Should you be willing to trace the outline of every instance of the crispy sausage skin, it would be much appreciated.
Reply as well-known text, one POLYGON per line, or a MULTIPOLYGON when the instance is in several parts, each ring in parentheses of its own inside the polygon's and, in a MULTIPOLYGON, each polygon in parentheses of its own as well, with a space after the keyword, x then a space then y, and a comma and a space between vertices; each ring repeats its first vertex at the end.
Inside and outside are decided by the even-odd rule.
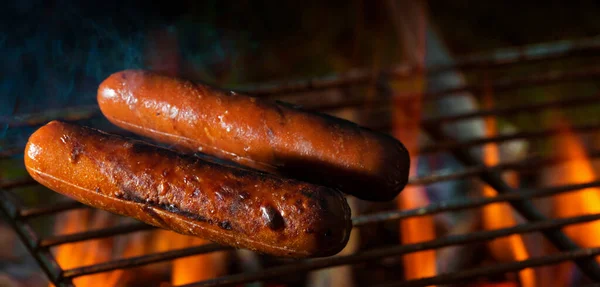
POLYGON ((392 137, 361 127, 348 121, 234 93, 218 91, 206 86, 145 71, 128 70, 113 74, 100 85, 98 92, 98 103, 103 114, 114 124, 130 131, 194 152, 199 151, 265 171, 276 173, 338 189, 362 199, 377 201, 391 200, 403 189, 408 180, 409 156, 403 145, 392 137))
POLYGON ((49 188, 88 205, 118 214, 132 217, 153 225, 185 234, 198 236, 223 244, 246 248, 278 256, 295 257, 314 257, 334 255, 346 245, 351 230, 350 209, 341 193, 328 188, 251 171, 227 167, 178 154, 172 151, 91 129, 54 121, 36 131, 30 138, 25 151, 25 166, 34 179, 49 188))

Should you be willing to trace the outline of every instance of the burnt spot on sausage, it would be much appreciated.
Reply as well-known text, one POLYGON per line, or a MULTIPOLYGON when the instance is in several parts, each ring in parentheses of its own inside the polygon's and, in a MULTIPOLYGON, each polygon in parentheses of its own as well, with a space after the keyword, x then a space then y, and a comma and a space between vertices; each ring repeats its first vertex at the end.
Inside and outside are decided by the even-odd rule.
POLYGON ((327 200, 324 196, 322 196, 318 198, 319 206, 322 210, 329 210, 329 208, 327 200))
POLYGON ((331 229, 327 229, 324 234, 325 237, 328 237, 332 235, 332 231, 331 229))
POLYGON ((310 234, 314 233, 314 230, 311 228, 305 228, 304 231, 305 233, 310 234))
POLYGON ((167 224, 161 216, 155 212, 151 206, 143 205, 143 207, 142 207, 145 213, 149 215, 159 223, 160 225, 167 226, 167 224))
POLYGON ((262 217, 265 224, 268 227, 272 230, 278 230, 284 227, 284 221, 281 215, 276 209, 269 205, 263 205, 265 206, 261 206, 262 217))
POLYGON ((132 144, 130 149, 132 153, 141 154, 147 153, 149 154, 157 152, 157 151, 160 152, 160 150, 158 150, 155 148, 149 145, 144 144, 136 142, 132 144))
POLYGON ((164 205, 156 204, 151 201, 145 200, 141 198, 133 196, 123 196, 123 199, 134 202, 143 204, 143 210, 153 217, 155 218, 159 215, 152 209, 152 207, 162 209, 174 213, 181 215, 196 221, 208 223, 213 224, 212 220, 200 215, 188 211, 182 210, 173 204, 168 205, 164 205))
POLYGON ((294 205, 298 213, 302 213, 305 209, 304 202, 301 200, 299 199, 295 201, 294 205))
POLYGON ((314 194, 313 192, 312 192, 307 189, 303 189, 299 192, 301 192, 301 194, 308 198, 313 198, 314 194))
POLYGON ((72 163, 77 163, 81 154, 83 153, 83 146, 78 142, 73 142, 71 149, 69 160, 72 163))
POLYGON ((182 211, 173 204, 168 204, 170 205, 165 205, 164 207, 167 211, 175 213, 179 213, 182 211))
POLYGON ((284 125, 286 122, 287 121, 285 113, 282 109, 279 103, 275 103, 273 106, 275 107, 275 109, 279 116, 279 121, 281 125, 284 125))
POLYGON ((217 224, 221 229, 228 230, 232 230, 232 227, 230 222, 228 221, 222 221, 217 224))

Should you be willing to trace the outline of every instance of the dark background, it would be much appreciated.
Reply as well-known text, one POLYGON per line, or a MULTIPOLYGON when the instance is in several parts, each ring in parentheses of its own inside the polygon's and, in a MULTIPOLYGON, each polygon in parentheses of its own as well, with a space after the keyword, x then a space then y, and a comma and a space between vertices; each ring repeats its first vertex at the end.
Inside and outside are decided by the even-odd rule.
MULTIPOLYGON (((27 0, 23 1, 3 1, 0 6, 0 152, 8 147, 21 146, 36 127, 12 127, 8 124, 13 117, 53 109, 95 105, 97 85, 110 74, 123 69, 141 68, 155 70, 226 88, 234 88, 258 83, 310 78, 344 72, 354 68, 387 68, 401 63, 402 47, 394 30, 393 18, 397 16, 390 12, 388 1, 197 1, 82 1, 58 1, 27 0)), ((498 48, 598 36, 600 32, 600 3, 596 1, 428 1, 428 11, 431 22, 453 54, 458 57, 478 52, 487 52, 498 48)), ((585 95, 598 92, 597 84, 587 82, 540 88, 536 87, 511 92, 514 96, 498 101, 498 105, 510 106, 512 100, 525 101, 585 95)), ((569 70, 570 61, 557 60, 541 68, 517 67, 491 73, 499 77, 523 76, 555 69, 569 70)), ((22 176, 22 157, 18 155, 0 166, 0 179, 22 176)), ((538 116, 522 115, 511 122, 521 130, 540 129, 538 116)), ((582 109, 572 112, 582 118, 597 118, 598 107, 586 112, 582 109)), ((476 72, 466 78, 470 84, 481 82, 482 76, 476 72)), ((597 56, 582 59, 591 67, 599 60, 597 56)), ((38 203, 44 199, 32 196, 30 204, 38 203)), ((397 243, 395 230, 390 237, 397 243)))
MULTIPOLYGON (((303 78, 340 72, 355 67, 383 66, 398 63, 401 50, 393 34, 386 1, 294 1, 290 2, 236 1, 160 1, 156 4, 151 1, 25 1, 5 1, 0 12, 0 77, 1 117, 70 105, 93 105, 97 84, 110 73, 127 68, 144 68, 169 71, 193 79, 228 87, 246 83, 303 78)), ((460 1, 433 1, 429 2, 430 18, 453 52, 458 55, 501 47, 598 35, 600 31, 600 4, 596 1, 546 1, 542 4, 534 1, 460 1)))

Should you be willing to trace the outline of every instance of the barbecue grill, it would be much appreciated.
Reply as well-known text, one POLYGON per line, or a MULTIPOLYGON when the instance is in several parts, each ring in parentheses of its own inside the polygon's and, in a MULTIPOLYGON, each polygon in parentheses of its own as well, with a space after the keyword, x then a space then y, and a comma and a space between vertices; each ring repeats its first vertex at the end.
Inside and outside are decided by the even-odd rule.
MULTIPOLYGON (((126 20, 119 19, 114 11, 95 11, 98 6, 49 2, 36 12, 27 11, 27 5, 16 5, 15 14, 0 18, 15 22, 23 15, 26 23, 12 33, 0 33, 0 52, 8 52, 3 68, 23 82, 0 79, 0 91, 20 95, 26 80, 47 82, 35 87, 29 101, 14 101, 14 113, 29 112, 0 118, 0 231, 7 222, 30 255, 27 259, 56 286, 79 286, 80 282, 107 274, 109 281, 87 281, 85 286, 110 285, 129 286, 168 285, 169 278, 226 264, 228 271, 200 282, 194 275, 175 286, 329 286, 327 280, 341 274, 357 286, 513 286, 532 287, 522 275, 534 269, 538 278, 567 265, 571 282, 600 285, 600 241, 592 238, 600 236, 600 197, 592 213, 577 206, 570 209, 581 212, 558 215, 551 208, 559 197, 600 191, 600 177, 592 175, 591 165, 599 163, 600 149, 596 149, 600 126, 596 115, 600 107, 600 94, 595 83, 600 76, 600 37, 584 38, 505 48, 443 60, 444 47, 431 53, 433 42, 440 41, 428 24, 425 1, 383 1, 378 4, 353 3, 362 15, 356 16, 355 46, 365 43, 401 51, 402 65, 380 66, 376 56, 366 61, 375 67, 349 70, 328 76, 294 81, 263 81, 285 70, 285 65, 265 63, 265 76, 239 78, 256 84, 223 88, 346 118, 373 129, 399 137, 409 148, 414 164, 407 189, 394 202, 370 203, 347 197, 353 212, 353 231, 348 247, 336 256, 314 259, 282 259, 193 239, 86 206, 51 191, 29 178, 22 165, 24 141, 34 130, 52 120, 67 121, 137 138, 109 124, 89 98, 71 99, 96 88, 98 79, 117 69, 147 67, 204 80, 221 80, 223 59, 212 61, 222 53, 242 51, 196 21, 215 12, 185 14, 175 21, 188 6, 168 5, 141 11, 142 2, 118 6, 126 20), (524 240, 528 255, 499 259, 497 242, 515 238, 524 240), (410 222, 427 222, 430 218, 435 226, 421 226, 433 233, 415 241, 404 237, 420 230, 404 229, 410 222), (205 254, 211 265, 176 269, 177 262, 201 257, 205 254), (494 206, 494 217, 510 218, 514 222, 490 228, 485 222, 494 206), (187 242, 165 247, 146 247, 172 235, 187 242), (425 194, 427 203, 401 207, 410 194, 425 194), (530 148, 517 156, 500 156, 505 148, 528 144, 530 148), (473 136, 465 125, 484 124, 485 135, 473 136), (588 228, 587 244, 572 233, 573 228, 588 228), (359 35, 372 33, 386 41, 375 45, 359 35), (559 179, 563 174, 585 174, 569 182, 559 179), (199 67, 215 71, 206 77, 194 61, 204 62, 199 67), (415 260, 434 254, 436 262, 415 260), (494 131, 502 125, 514 127, 512 131, 494 131), (49 103, 52 109, 28 111, 49 103), (558 148, 548 144, 569 138, 558 148), (476 107, 463 109, 471 103, 460 102, 468 97, 476 107), (422 266, 425 273, 407 275, 422 266), (542 123, 526 122, 532 118, 546 120, 542 123), (438 61, 426 62, 420 53, 438 61), (210 35, 197 42, 196 34, 210 35), (72 218, 79 228, 68 228, 72 218), (38 55, 43 46, 52 51, 38 55), (566 90, 573 94, 552 96, 566 90), (488 158, 495 152, 500 161, 488 158), (57 99, 41 100, 46 94, 57 99), (43 104, 31 105, 36 97, 43 104), (46 28, 44 23, 58 26, 46 28)), ((252 4, 237 10, 250 15, 244 24, 267 27, 267 46, 290 31, 269 26, 286 26, 285 9, 299 8, 252 4), (262 10, 275 12, 272 20, 254 16, 262 10)), ((234 23, 218 14, 216 27, 236 30, 234 23)), ((555 31, 552 39, 593 35, 555 31)), ((0 286, 5 272, 5 250, 0 250, 0 286)), ((254 55, 244 65, 253 66, 265 59, 254 55)), ((447 4, 432 4, 431 13, 446 9, 447 4)), ((316 33, 311 41, 320 42, 329 33, 316 33)), ((507 4, 501 14, 520 9, 507 4)), ((322 3, 337 12, 339 3, 322 3)), ((292 40, 280 46, 290 48, 298 43, 292 40)), ((2 113, 12 108, 10 104, 0 106, 2 113)), ((561 12, 564 22, 576 22, 561 12)), ((334 36, 336 45, 349 45, 334 36)), ((327 16, 324 9, 311 17, 327 16)), ((500 252, 517 250, 513 239, 511 248, 500 252)), ((435 19, 454 14, 445 11, 435 19)), ((536 31, 524 25, 533 36, 536 31)), ((310 25, 311 34, 317 27, 310 25)), ((240 73, 250 73, 242 67, 240 73)))
MULTIPOLYGON (((559 134, 561 129, 534 130, 461 141, 444 132, 443 126, 449 123, 488 117, 506 118, 525 113, 538 113, 554 110, 574 109, 600 103, 600 95, 579 95, 564 99, 517 106, 492 108, 450 116, 432 116, 421 120, 420 127, 432 139, 419 148, 419 156, 436 153, 448 153, 464 165, 464 169, 448 173, 442 170, 423 176, 411 177, 409 185, 422 186, 458 179, 476 179, 492 187, 498 192, 497 196, 435 202, 422 208, 406 210, 394 210, 358 215, 353 218, 355 229, 383 222, 389 222, 483 207, 497 202, 506 202, 527 221, 513 227, 437 237, 432 240, 405 245, 377 246, 350 254, 318 259, 287 261, 283 264, 248 273, 232 274, 184 286, 218 286, 260 281, 268 282, 278 278, 338 266, 380 261, 386 258, 401 256, 419 251, 439 249, 444 247, 479 243, 514 234, 541 233, 559 252, 524 260, 487 265, 421 279, 386 282, 383 286, 422 286, 461 283, 478 278, 492 277, 533 267, 551 265, 567 261, 575 262, 580 271, 592 282, 600 283, 600 267, 594 258, 600 254, 600 247, 586 248, 579 247, 563 233, 562 227, 599 220, 600 214, 554 219, 546 217, 531 203, 532 199, 573 192, 587 188, 600 186, 600 180, 577 184, 523 189, 513 188, 500 176, 501 172, 511 170, 523 173, 569 160, 557 155, 545 156, 533 155, 521 160, 487 166, 469 152, 469 148, 491 143, 499 143, 517 140, 537 140, 559 134)), ((21 198, 27 191, 20 190, 38 184, 28 177, 0 182, 0 210, 51 282, 57 286, 72 286, 72 279, 87 275, 141 266, 189 256, 227 250, 232 248, 215 244, 207 244, 169 251, 149 254, 67 269, 61 268, 51 251, 55 247, 76 242, 143 232, 155 228, 141 223, 132 223, 62 235, 43 236, 31 224, 32 220, 47 219, 69 210, 89 208, 67 199, 36 206, 23 205, 21 198)), ((600 39, 592 38, 569 42, 547 43, 537 45, 499 50, 493 53, 471 55, 457 60, 454 65, 429 67, 424 72, 432 77, 455 69, 467 73, 490 73, 525 65, 541 67, 558 59, 568 58, 589 60, 600 51, 600 39)), ((379 85, 383 74, 389 82, 404 81, 420 71, 412 66, 399 66, 388 70, 355 70, 329 77, 251 87, 242 91, 256 96, 293 101, 295 96, 321 90, 340 89, 347 91, 358 87, 379 85)), ((458 92, 468 91, 478 98, 490 90, 508 97, 517 90, 567 82, 591 81, 600 78, 600 68, 583 64, 578 69, 547 70, 517 78, 493 78, 488 83, 446 88, 421 95, 424 102, 445 97, 455 96, 458 92)), ((97 107, 83 107, 75 109, 56 110, 4 119, 6 124, 14 128, 36 127, 55 119, 88 124, 90 120, 101 116, 97 107)), ((365 99, 346 96, 334 103, 319 103, 316 99, 310 109, 331 113, 341 109, 364 109, 365 99)), ((577 134, 594 133, 600 130, 600 123, 586 123, 570 128, 577 134)), ((387 119, 364 123, 372 128, 388 132, 393 124, 387 119)), ((7 146, 1 150, 2 159, 22 154, 23 146, 7 146)), ((387 106, 392 99, 382 99, 370 105, 387 106)), ((592 150, 587 152, 590 158, 600 157, 600 150, 592 150)))

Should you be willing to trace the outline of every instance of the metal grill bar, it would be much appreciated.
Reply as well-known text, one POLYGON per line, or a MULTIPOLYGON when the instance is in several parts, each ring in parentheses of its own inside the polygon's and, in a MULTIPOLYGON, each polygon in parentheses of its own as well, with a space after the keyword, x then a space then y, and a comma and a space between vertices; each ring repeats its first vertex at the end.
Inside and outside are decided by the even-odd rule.
MULTIPOLYGON (((463 92, 472 92, 476 95, 485 89, 493 88, 496 91, 504 91, 535 85, 555 84, 567 81, 597 79, 600 75, 600 68, 590 68, 577 71, 566 72, 560 71, 554 71, 543 74, 535 75, 523 78, 512 79, 512 78, 498 80, 491 82, 489 86, 479 85, 466 85, 422 94, 422 99, 435 99, 463 92)), ((5 124, 12 127, 33 126, 40 125, 52 120, 76 121, 88 119, 101 115, 98 106, 82 106, 84 107, 70 108, 40 113, 24 115, 13 118, 0 119, 0 124, 5 124)), ((355 106, 359 104, 359 100, 351 100, 341 104, 329 104, 322 106, 311 107, 315 110, 327 110, 339 108, 343 108, 346 104, 350 106, 355 106)), ((23 151, 17 149, 0 150, 0 158, 11 156, 23 151)), ((320 85, 311 86, 311 91, 318 90, 320 85)), ((412 95, 416 97, 419 95, 412 95)))
MULTIPOLYGON (((444 140, 424 147, 419 150, 420 155, 446 151, 454 151, 460 149, 464 149, 491 143, 499 143, 521 139, 532 139, 546 137, 562 133, 564 131, 556 127, 546 130, 521 132, 505 135, 499 135, 491 137, 481 138, 465 141, 444 140)), ((570 130, 579 133, 588 133, 600 130, 600 123, 594 123, 590 124, 585 124, 571 127, 570 130)), ((371 127, 377 129, 389 129, 391 124, 387 123, 380 127, 371 127)), ((22 154, 22 149, 17 152, 22 154)), ((0 188, 5 188, 3 184, 0 188)), ((27 184, 31 183, 24 180, 27 184)))
POLYGON ((44 247, 50 247, 63 244, 106 237, 125 234, 140 231, 156 229, 156 227, 141 223, 134 223, 130 224, 126 224, 102 229, 88 231, 77 233, 51 237, 40 240, 39 246, 44 247))
POLYGON ((4 146, 2 150, 0 150, 0 159, 11 157, 11 156, 22 153, 22 148, 15 147, 13 148, 4 148, 4 146))
POLYGON ((100 111, 97 105, 90 106, 83 106, 54 110, 50 110, 39 113, 20 115, 9 117, 0 118, 0 125, 7 125, 11 127, 34 126, 44 124, 53 120, 74 121, 78 121, 93 118, 101 115, 100 111))
MULTIPOLYGON (((462 179, 474 176, 478 176, 486 172, 499 172, 507 170, 523 170, 552 165, 570 160, 559 156, 543 158, 538 156, 533 156, 523 160, 500 163, 500 164, 492 166, 486 166, 482 165, 476 166, 468 166, 459 171, 451 173, 446 173, 440 172, 420 177, 414 177, 409 179, 409 184, 414 185, 425 185, 440 182, 452 180, 462 179)), ((600 157, 600 150, 593 150, 586 153, 589 158, 596 158, 600 157)))
MULTIPOLYGON (((546 129, 548 130, 519 132, 506 135, 501 135, 483 138, 478 138, 471 140, 458 142, 454 140, 445 138, 444 140, 437 141, 437 143, 423 147, 418 154, 428 154, 438 152, 447 151, 456 152, 460 150, 467 150, 472 147, 478 146, 490 143, 501 143, 503 142, 521 139, 533 139, 547 137, 559 134, 565 131, 559 128, 558 128, 546 129)), ((600 123, 594 123, 583 125, 573 126, 568 130, 578 133, 588 133, 600 130, 600 123)))
MULTIPOLYGON (((521 169, 533 166, 546 166, 566 159, 554 157, 499 164, 491 167, 484 166, 469 154, 466 148, 493 142, 497 143, 518 139, 533 139, 561 133, 559 129, 514 134, 460 142, 447 138, 441 131, 440 124, 480 117, 510 115, 515 113, 596 103, 600 95, 591 97, 578 98, 506 108, 497 108, 454 116, 431 118, 423 121, 424 127, 438 143, 424 148, 424 153, 450 151, 466 166, 464 170, 450 174, 435 174, 409 180, 411 184, 426 184, 478 175, 485 182, 497 190, 499 195, 492 198, 478 198, 437 203, 413 210, 397 210, 353 217, 353 225, 358 227, 374 223, 478 207, 497 202, 508 202, 531 222, 509 228, 449 236, 415 244, 369 250, 352 255, 313 260, 300 261, 286 265, 249 274, 237 274, 185 286, 210 286, 267 279, 299 271, 306 271, 378 259, 447 246, 488 240, 512 234, 540 231, 564 253, 484 268, 478 268, 411 281, 394 283, 418 286, 459 281, 475 276, 516 271, 526 267, 552 264, 553 260, 575 260, 579 267, 592 279, 600 280, 599 266, 589 257, 597 254, 597 248, 581 249, 556 228, 568 225, 600 219, 598 214, 555 220, 546 219, 528 203, 529 199, 600 186, 600 180, 583 184, 524 190, 513 190, 501 180, 497 172, 508 169, 521 169)), ((52 214, 84 206, 76 202, 64 202, 49 206, 22 208, 10 200, 4 190, 36 184, 28 178, 0 183, 0 207, 29 250, 51 280, 61 286, 71 286, 70 278, 138 266, 198 254, 232 249, 228 247, 211 244, 111 261, 62 271, 48 250, 51 246, 100 238, 156 228, 141 223, 124 225, 72 234, 40 238, 26 221, 33 218, 52 214)), ((524 64, 576 55, 586 56, 586 52, 600 50, 600 37, 578 42, 563 42, 523 47, 490 54, 472 56, 459 60, 453 65, 429 68, 425 73, 430 75, 456 69, 469 70, 495 68, 510 65, 524 64)), ((381 71, 355 70, 343 75, 300 82, 260 86, 251 91, 256 95, 271 96, 278 94, 312 91, 354 85, 377 85, 380 80, 392 81, 410 77, 417 71, 409 66, 400 66, 381 71)), ((556 71, 520 78, 507 78, 495 80, 489 85, 468 85, 440 90, 422 95, 425 99, 434 99, 466 91, 478 94, 484 89, 504 91, 530 86, 600 78, 600 68, 594 67, 570 72, 556 71)), ((0 123, 13 127, 34 126, 55 119, 74 121, 89 119, 101 115, 97 106, 88 106, 13 117, 0 117, 0 123)), ((364 104, 364 100, 346 98, 344 102, 311 107, 320 111, 364 104)), ((23 152, 21 147, 0 150, 0 158, 8 157, 23 152)), ((574 132, 589 132, 599 130, 600 124, 573 127, 574 132)))
MULTIPOLYGON (((402 219, 446 212, 479 207, 493 203, 500 202, 509 202, 522 200, 530 198, 536 198, 559 194, 567 192, 571 192, 587 188, 600 186, 600 180, 587 183, 544 188, 532 190, 523 190, 502 194, 495 197, 487 198, 482 197, 480 198, 433 203, 425 207, 407 210, 396 210, 358 216, 353 218, 353 225, 357 227, 378 222, 402 219)), ((135 223, 124 225, 64 235, 50 237, 39 240, 39 246, 44 247, 49 247, 69 243, 111 236, 119 235, 146 230, 156 229, 156 227, 151 226, 141 223, 135 223)))
POLYGON ((212 252, 229 250, 234 249, 231 247, 218 245, 216 244, 207 244, 203 245, 176 250, 145 255, 111 261, 94 265, 86 266, 65 270, 63 273, 63 278, 70 279, 86 275, 111 271, 119 269, 126 269, 158 262, 171 260, 195 255, 208 253, 212 252))
MULTIPOLYGON (((462 86, 442 89, 442 90, 426 92, 421 94, 414 94, 406 95, 401 99, 406 101, 408 97, 413 97, 414 99, 433 100, 443 97, 460 95, 460 93, 467 92, 472 93, 475 97, 479 97, 485 89, 492 89, 497 92, 503 92, 511 90, 524 88, 530 86, 541 86, 569 82, 593 80, 600 77, 600 68, 592 67, 593 68, 582 69, 575 71, 554 71, 518 78, 507 78, 490 81, 489 84, 467 84, 462 86)), ((312 83, 313 86, 307 86, 306 92, 335 87, 331 85, 312 83)), ((349 80, 342 85, 376 84, 375 80, 366 82, 358 81, 353 82, 349 80)), ((274 91, 278 91, 275 95, 279 96, 284 93, 278 90, 287 90, 286 86, 269 88, 274 91)), ((256 96, 257 94, 245 91, 239 91, 242 93, 250 94, 256 96)), ((309 94, 299 94, 295 95, 304 97, 309 94)), ((356 104, 355 102, 349 101, 350 105, 356 104)), ((268 94, 258 94, 259 95, 270 95, 268 94)))
POLYGON ((455 95, 464 92, 470 92, 477 97, 486 89, 492 89, 497 92, 512 90, 534 85, 538 86, 561 83, 573 81, 591 80, 600 77, 600 68, 593 67, 595 68, 583 69, 576 71, 551 71, 546 73, 533 75, 521 78, 510 78, 491 81, 488 85, 484 84, 473 84, 452 88, 445 89, 438 91, 428 92, 423 94, 423 99, 437 99, 441 97, 455 95))
MULTIPOLYGON (((521 170, 557 164, 569 160, 558 156, 543 158, 537 156, 533 156, 522 160, 507 162, 492 166, 478 165, 480 166, 468 166, 459 171, 451 173, 440 172, 431 174, 426 176, 414 177, 410 178, 408 184, 413 185, 426 185, 446 181, 462 179, 479 175, 487 171, 498 172, 508 170, 521 170)), ((31 218, 69 210, 77 208, 86 208, 87 206, 75 201, 65 201, 50 205, 46 205, 35 207, 23 208, 20 212, 19 216, 23 218, 31 218)), ((6 182, 0 183, 0 189, 9 189, 37 183, 31 178, 17 180, 22 184, 14 184, 14 182, 6 182)), ((600 157, 600 150, 593 150, 586 153, 589 158, 596 158, 600 157)))
POLYGON ((28 177, 24 177, 24 178, 13 179, 7 180, 0 182, 0 189, 11 189, 25 186, 36 185, 37 183, 32 178, 28 177))
POLYGON ((528 268, 556 264, 567 261, 585 259, 592 260, 594 256, 600 255, 600 248, 587 248, 578 250, 565 252, 560 252, 556 254, 514 262, 497 264, 493 266, 475 268, 463 271, 445 274, 433 277, 394 283, 380 285, 376 287, 390 287, 394 286, 403 287, 428 286, 438 284, 464 283, 464 280, 484 276, 503 274, 510 272, 516 272, 528 268))
POLYGON ((481 231, 458 235, 452 235, 428 241, 411 244, 382 248, 374 249, 350 255, 330 257, 325 259, 307 260, 267 269, 252 273, 245 273, 226 276, 197 283, 179 286, 180 287, 199 287, 218 286, 239 284, 274 278, 287 274, 307 272, 318 269, 322 269, 336 266, 352 264, 412 253, 420 251, 439 248, 454 245, 459 245, 489 240, 514 234, 521 234, 536 231, 550 230, 573 224, 600 220, 600 214, 595 214, 562 219, 548 220, 525 224, 517 225, 513 227, 493 230, 489 231, 481 231))
MULTIPOLYGON (((427 125, 442 124, 475 118, 479 118, 489 116, 508 116, 524 112, 536 112, 547 109, 562 108, 568 108, 588 104, 598 104, 598 100, 600 99, 600 95, 593 95, 595 96, 577 97, 554 101, 513 107, 499 108, 495 108, 484 110, 478 110, 474 112, 440 117, 428 118, 424 119, 420 124, 427 125)), ((364 98, 357 98, 355 99, 350 99, 339 102, 307 107, 307 109, 323 112, 331 112, 335 110, 347 108, 357 108, 362 106, 366 103, 364 98)), ((387 107, 392 103, 392 99, 378 99, 369 103, 376 107, 387 107)), ((401 101, 406 101, 403 97, 401 101)))
POLYGON ((24 208, 19 212, 18 216, 23 219, 28 219, 41 216, 48 215, 61 212, 79 208, 88 208, 87 206, 79 202, 75 201, 65 201, 50 205, 35 207, 28 208, 24 208))
MULTIPOLYGON (((559 230, 546 230, 542 232, 547 239, 560 251, 573 251, 581 248, 559 230)), ((527 200, 510 202, 511 206, 526 219, 531 222, 544 221, 548 219, 541 213, 527 200)), ((499 194, 508 193, 514 190, 509 185, 505 183, 497 173, 486 171, 480 175, 482 180, 496 190, 499 194)), ((580 259, 575 262, 582 272, 595 281, 600 281, 600 266, 593 260, 584 260, 580 259)), ((468 150, 463 149, 461 150, 453 150, 453 155, 462 163, 467 166, 477 166, 482 164, 472 156, 468 150)), ((447 136, 437 127, 426 127, 427 131, 434 140, 441 141, 446 140, 447 136)))
MULTIPOLYGON (((469 71, 485 68, 486 69, 503 67, 511 65, 536 63, 541 61, 558 59, 594 51, 600 49, 600 38, 590 38, 578 41, 565 41, 525 46, 508 49, 503 49, 488 53, 467 56, 456 60, 454 64, 426 68, 426 72, 429 76, 454 70, 469 71)), ((244 93, 260 96, 276 95, 307 92, 316 90, 337 88, 345 86, 369 83, 375 83, 379 77, 401 79, 414 75, 417 70, 412 66, 400 65, 387 70, 375 72, 369 69, 356 69, 343 74, 301 81, 264 84, 250 88, 244 88, 238 89, 244 93)))
POLYGON ((353 226, 358 227, 369 224, 385 221, 397 220, 446 212, 481 207, 490 204, 500 202, 518 202, 528 199, 537 198, 560 194, 568 192, 573 192, 587 188, 600 186, 600 180, 587 183, 544 188, 529 190, 518 190, 506 193, 500 194, 494 197, 482 197, 471 199, 465 199, 434 203, 428 205, 420 208, 405 210, 396 210, 358 216, 353 219, 353 226))
MULTIPOLYGON (((38 237, 30 225, 25 222, 20 220, 16 217, 18 210, 12 203, 11 199, 7 197, 4 191, 0 190, 0 211, 9 219, 8 221, 16 232, 22 242, 33 257, 39 264, 42 270, 52 282, 57 282, 61 281, 61 274, 62 270, 50 252, 48 248, 43 248, 38 246, 38 237)), ((69 280, 65 280, 63 286, 69 286, 69 280)))
POLYGON ((593 96, 570 98, 563 100, 525 105, 515 107, 501 108, 496 108, 484 110, 480 110, 473 112, 441 117, 430 118, 423 120, 422 124, 428 126, 441 124, 445 124, 453 122, 475 118, 480 118, 490 116, 501 116, 512 115, 524 112, 532 112, 545 111, 549 109, 559 108, 563 109, 569 107, 574 107, 589 104, 600 104, 600 94, 598 94, 593 96))

